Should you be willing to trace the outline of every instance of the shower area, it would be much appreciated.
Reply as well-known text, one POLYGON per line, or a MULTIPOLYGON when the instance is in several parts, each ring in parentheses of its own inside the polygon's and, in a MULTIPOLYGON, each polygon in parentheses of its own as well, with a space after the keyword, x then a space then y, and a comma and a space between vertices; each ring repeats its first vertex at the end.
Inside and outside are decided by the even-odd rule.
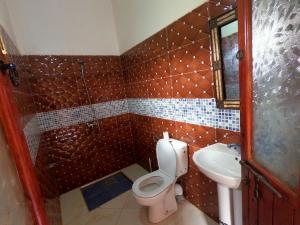
MULTIPOLYGON (((126 99, 125 82, 121 65, 120 57, 116 56, 45 56, 19 55, 10 56, 10 61, 17 65, 20 85, 13 88, 13 93, 18 110, 21 115, 22 126, 44 199, 48 216, 52 224, 60 224, 60 216, 59 195, 69 191, 119 170, 137 162, 138 158, 135 151, 131 127, 130 116, 126 99)), ((17 51, 6 36, 5 43, 8 51, 17 51)))
POLYGON ((45 203, 50 224, 60 224, 60 214, 59 195, 117 171, 137 162, 138 158, 135 152, 129 111, 126 99, 126 87, 122 69, 120 56, 80 56, 22 55, 2 26, 0 31, 6 51, 7 61, 16 65, 18 74, 18 85, 12 85, 12 93, 20 118, 21 125, 28 147, 45 203))
POLYGON ((120 58, 112 56, 93 56, 85 57, 63 56, 28 56, 31 73, 32 92, 36 94, 35 103, 39 108, 36 116, 42 131, 39 148, 37 152, 36 160, 45 159, 50 176, 55 177, 60 193, 63 193, 111 173, 135 162, 135 158, 129 116, 126 101, 125 85, 120 64, 120 58), (44 74, 37 74, 42 70, 44 74))

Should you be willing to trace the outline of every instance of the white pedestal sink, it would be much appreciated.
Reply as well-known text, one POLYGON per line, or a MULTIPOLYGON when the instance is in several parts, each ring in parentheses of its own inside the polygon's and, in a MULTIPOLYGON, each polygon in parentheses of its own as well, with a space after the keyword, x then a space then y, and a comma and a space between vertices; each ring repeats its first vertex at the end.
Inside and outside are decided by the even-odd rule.
POLYGON ((241 180, 241 167, 239 163, 240 159, 240 154, 236 151, 227 147, 225 144, 217 143, 201 149, 197 151, 193 154, 193 160, 196 165, 200 171, 218 184, 218 197, 219 209, 220 225, 242 225, 242 195, 240 186, 241 180))

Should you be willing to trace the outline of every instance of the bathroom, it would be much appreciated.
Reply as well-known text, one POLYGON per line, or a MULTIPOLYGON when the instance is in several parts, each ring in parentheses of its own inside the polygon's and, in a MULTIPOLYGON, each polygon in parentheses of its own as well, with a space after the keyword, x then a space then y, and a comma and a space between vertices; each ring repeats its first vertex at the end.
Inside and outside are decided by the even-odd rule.
POLYGON ((0 147, 0 225, 144 225, 148 224, 205 225, 300 225, 300 141, 298 137, 300 120, 300 28, 300 2, 296 0, 87 0, 60 0, 42 1, 0 0, 0 147))

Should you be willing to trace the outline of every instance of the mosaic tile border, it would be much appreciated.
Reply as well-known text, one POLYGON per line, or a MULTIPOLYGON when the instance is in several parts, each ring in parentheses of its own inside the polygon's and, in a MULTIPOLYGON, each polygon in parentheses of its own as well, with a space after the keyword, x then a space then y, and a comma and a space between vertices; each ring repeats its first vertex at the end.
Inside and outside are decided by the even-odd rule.
POLYGON ((40 124, 38 119, 36 115, 34 115, 26 124, 23 130, 27 143, 32 161, 35 163, 38 151, 40 140, 41 134, 42 132, 40 128, 40 124))
POLYGON ((83 106, 66 109, 47 112, 36 114, 42 131, 47 131, 64 127, 92 121, 96 119, 101 119, 124 114, 129 113, 154 117, 189 123, 193 124, 225 129, 233 131, 239 131, 240 127, 240 114, 239 110, 224 110, 216 108, 215 99, 125 99, 83 106))
POLYGON ((195 99, 127 99, 128 104, 130 113, 141 115, 154 117, 188 123, 205 126, 225 129, 233 131, 240 131, 240 110, 221 109, 217 109, 215 99, 212 98, 208 99, 201 99, 197 98, 195 99))
POLYGON ((101 103, 96 104, 70 108, 66 109, 52 111, 48 112, 38 113, 36 116, 38 120, 40 125, 40 129, 43 131, 47 131, 65 127, 82 123, 90 122, 96 120, 115 116, 125 114, 129 112, 127 101, 126 99, 122 99, 124 100, 119 100, 101 103))
POLYGON ((27 123, 24 129, 25 136, 29 147, 31 157, 34 163, 35 161, 39 145, 39 141, 41 133, 46 131, 53 130, 77 124, 90 122, 92 121, 129 113, 165 119, 199 125, 230 130, 236 132, 240 130, 240 110, 217 109, 215 99, 211 98, 207 99, 171 99, 126 99, 107 102, 53 111, 48 112, 38 113, 27 123))

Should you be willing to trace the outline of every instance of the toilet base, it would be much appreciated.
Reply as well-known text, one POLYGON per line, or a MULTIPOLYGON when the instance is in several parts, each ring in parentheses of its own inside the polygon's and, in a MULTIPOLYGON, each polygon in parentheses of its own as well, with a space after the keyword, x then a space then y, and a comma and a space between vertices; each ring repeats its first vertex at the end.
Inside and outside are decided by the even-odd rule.
POLYGON ((174 184, 172 187, 165 197, 164 201, 158 203, 152 206, 149 206, 148 210, 150 211, 148 213, 149 221, 153 223, 157 223, 163 220, 172 214, 177 211, 177 203, 175 197, 175 193, 174 184))

